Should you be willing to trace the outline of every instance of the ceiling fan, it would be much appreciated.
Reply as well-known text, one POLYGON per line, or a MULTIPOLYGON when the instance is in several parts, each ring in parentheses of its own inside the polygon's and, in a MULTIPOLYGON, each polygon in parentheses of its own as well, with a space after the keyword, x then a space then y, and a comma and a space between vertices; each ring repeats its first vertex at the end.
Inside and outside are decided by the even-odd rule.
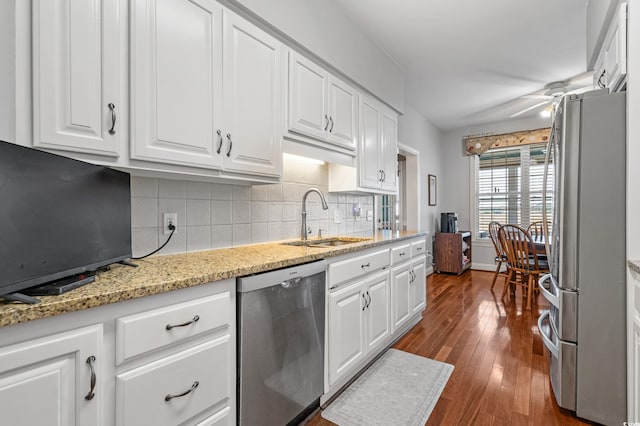
POLYGON ((550 116, 556 106, 564 95, 571 94, 579 94, 593 89, 592 77, 592 72, 587 72, 576 76, 566 80, 553 82, 546 85, 543 89, 527 95, 522 96, 518 99, 536 99, 541 101, 510 115, 510 118, 514 118, 537 108, 545 107, 542 111, 550 116))

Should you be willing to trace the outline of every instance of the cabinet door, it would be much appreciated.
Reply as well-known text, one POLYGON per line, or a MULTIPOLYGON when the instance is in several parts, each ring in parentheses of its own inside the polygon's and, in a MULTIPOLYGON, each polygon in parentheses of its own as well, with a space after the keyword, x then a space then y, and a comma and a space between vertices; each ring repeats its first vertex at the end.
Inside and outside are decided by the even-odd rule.
POLYGON ((367 323, 365 335, 367 340, 367 352, 372 351, 381 344, 389 337, 391 332, 390 323, 390 282, 389 271, 385 271, 367 279, 366 295, 369 300, 367 309, 365 310, 367 323))
POLYGON ((612 26, 605 42, 605 54, 604 58, 606 73, 607 87, 612 91, 616 90, 626 74, 626 4, 621 4, 612 22, 612 26))
POLYGON ((125 95, 127 84, 124 72, 126 68, 126 52, 123 41, 126 36, 127 24, 126 16, 127 2, 123 0, 34 0, 33 6, 33 116, 34 146, 38 147, 90 153, 117 157, 128 133, 122 123, 127 115, 125 95), (112 131, 112 116, 109 104, 113 104, 116 121, 112 131))
POLYGON ((224 47, 223 70, 224 87, 223 92, 224 106, 223 110, 224 136, 223 154, 224 158, 223 168, 227 170, 277 176, 281 174, 281 105, 280 100, 282 96, 280 81, 282 45, 277 40, 233 13, 225 10, 224 15, 224 47))
POLYGON ((365 97, 361 97, 359 112, 360 114, 360 140, 358 156, 360 181, 360 187, 379 189, 382 176, 379 157, 380 153, 379 148, 381 143, 380 108, 379 104, 365 97))
POLYGON ((391 293, 392 315, 392 329, 395 330, 403 324, 409 317, 411 312, 410 301, 410 264, 406 264, 392 269, 391 293))
POLYGON ((329 140, 346 148, 355 150, 357 138, 357 116, 358 104, 357 91, 345 83, 330 75, 329 82, 329 106, 328 113, 330 121, 329 125, 328 134, 329 140))
POLYGON ((329 121, 326 103, 328 78, 327 72, 317 65, 294 52, 289 51, 289 83, 288 106, 288 120, 289 130, 320 139, 326 139, 329 125, 329 121))
POLYGON ((329 341, 328 345, 329 363, 329 385, 333 385, 337 380, 345 374, 365 356, 364 328, 363 318, 366 302, 362 290, 363 282, 357 282, 344 288, 331 293, 329 297, 329 341))
POLYGON ((212 168, 220 168, 223 156, 217 152, 221 140, 218 134, 221 102, 222 7, 212 0, 133 0, 131 8, 131 91, 132 125, 131 158, 212 168))
POLYGON ((101 374, 101 364, 104 359, 101 355, 102 325, 95 325, 7 347, 0 348, 0 409, 2 413, 0 423, 15 426, 50 425, 74 425, 83 426, 99 425, 102 417, 99 408, 103 387, 104 378, 101 374), (91 355, 95 357, 94 368, 97 386, 91 399, 87 400, 85 396, 90 393, 92 375, 87 360, 91 355))
POLYGON ((426 271, 425 264, 426 258, 422 255, 419 259, 412 262, 412 267, 414 278, 411 284, 411 289, 410 287, 411 314, 413 314, 422 311, 426 306, 426 282, 425 275, 426 271))
POLYGON ((397 192, 397 117, 395 113, 385 111, 382 114, 382 127, 381 156, 380 161, 383 172, 381 184, 382 189, 393 192, 397 192))

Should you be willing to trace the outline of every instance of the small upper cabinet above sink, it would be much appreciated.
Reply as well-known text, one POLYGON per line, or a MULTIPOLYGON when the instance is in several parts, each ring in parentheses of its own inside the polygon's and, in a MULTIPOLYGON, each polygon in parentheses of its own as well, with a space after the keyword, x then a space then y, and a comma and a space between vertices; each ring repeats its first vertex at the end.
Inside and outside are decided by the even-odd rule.
POLYGON ((306 136, 350 150, 356 150, 357 131, 358 94, 354 88, 329 73, 318 65, 295 52, 290 50, 289 56, 288 128, 290 132, 306 136))

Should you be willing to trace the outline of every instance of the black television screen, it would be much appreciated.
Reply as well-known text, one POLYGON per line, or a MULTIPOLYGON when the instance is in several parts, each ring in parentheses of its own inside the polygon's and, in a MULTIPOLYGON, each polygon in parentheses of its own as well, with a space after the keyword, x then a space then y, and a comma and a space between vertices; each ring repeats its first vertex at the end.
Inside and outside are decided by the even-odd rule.
POLYGON ((130 177, 128 173, 0 141, 0 295, 17 292, 23 289, 99 268, 131 257, 131 216, 130 177))

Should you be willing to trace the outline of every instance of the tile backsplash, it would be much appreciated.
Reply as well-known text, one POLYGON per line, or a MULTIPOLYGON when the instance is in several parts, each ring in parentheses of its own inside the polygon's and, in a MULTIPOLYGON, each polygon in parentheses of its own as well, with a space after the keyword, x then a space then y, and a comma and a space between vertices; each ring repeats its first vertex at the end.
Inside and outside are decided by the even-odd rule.
POLYGON ((168 238, 162 231, 163 213, 178 213, 178 227, 169 244, 158 253, 163 254, 178 253, 300 237, 301 228, 302 195, 310 188, 316 187, 326 195, 330 209, 322 210, 319 196, 313 192, 307 198, 307 221, 314 237, 321 228, 323 235, 341 235, 374 231, 374 222, 366 220, 366 212, 373 210, 373 196, 327 193, 327 165, 300 163, 285 158, 283 183, 248 186, 140 177, 131 176, 132 235, 133 256, 141 256, 154 250, 168 238), (352 210, 354 204, 361 204, 361 217, 353 217, 352 210), (335 216, 339 217, 340 223, 335 223, 335 216))

